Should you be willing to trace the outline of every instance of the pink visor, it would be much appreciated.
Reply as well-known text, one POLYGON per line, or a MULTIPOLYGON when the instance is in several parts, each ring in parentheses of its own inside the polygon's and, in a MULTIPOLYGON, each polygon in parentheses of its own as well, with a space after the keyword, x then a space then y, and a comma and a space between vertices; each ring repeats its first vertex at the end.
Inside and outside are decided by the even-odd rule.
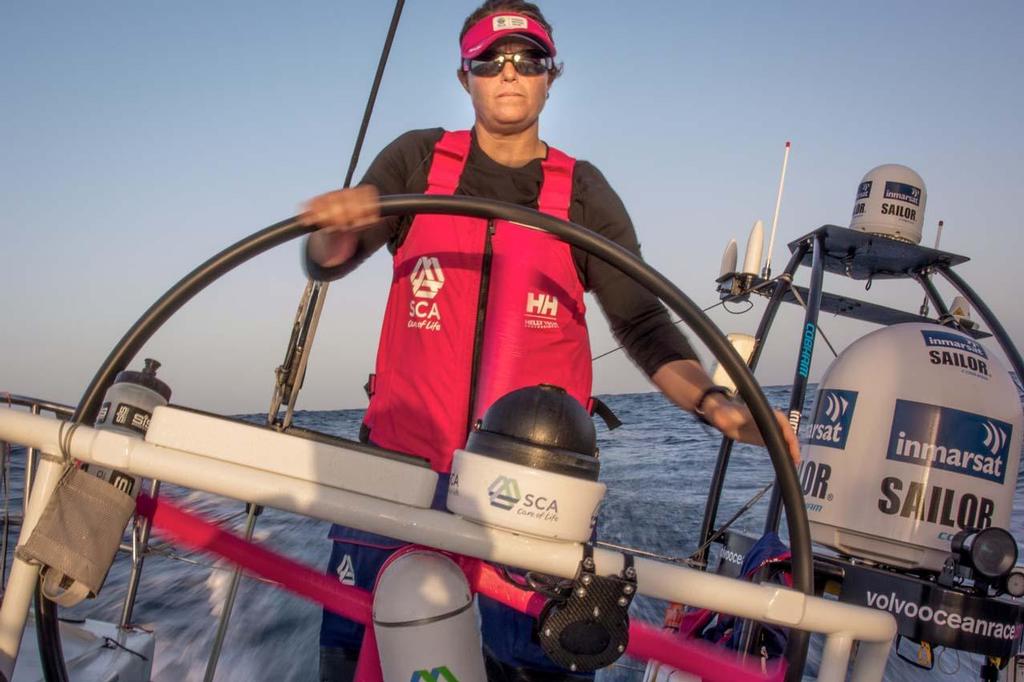
POLYGON ((472 59, 478 56, 500 39, 509 36, 520 36, 546 50, 552 58, 556 53, 554 44, 546 30, 537 22, 523 14, 496 14, 485 17, 470 28, 461 41, 461 59, 472 59))

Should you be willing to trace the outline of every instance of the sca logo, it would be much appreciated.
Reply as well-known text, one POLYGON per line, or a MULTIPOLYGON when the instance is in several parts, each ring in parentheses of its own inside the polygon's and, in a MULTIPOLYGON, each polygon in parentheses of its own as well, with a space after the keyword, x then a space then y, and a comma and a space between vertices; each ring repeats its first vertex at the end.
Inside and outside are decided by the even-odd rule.
POLYGON ((512 509, 521 498, 518 482, 514 479, 506 476, 500 476, 488 486, 488 495, 491 506, 507 511, 512 509))
POLYGON ((433 300, 444 285, 445 277, 438 258, 429 256, 421 256, 416 263, 410 277, 412 288, 413 298, 409 303, 409 309, 410 318, 408 322, 408 328, 424 329, 432 331, 439 331, 441 327, 441 317, 437 302, 433 300))
POLYGON ((897 399, 894 412, 886 459, 953 472, 1003 484, 1013 425, 989 417, 951 408, 897 399))
POLYGON ((343 557, 336 570, 340 582, 345 585, 354 586, 356 583, 356 578, 355 571, 351 555, 346 553, 343 557))
POLYGON ((418 298, 425 299, 433 299, 444 285, 445 277, 437 257, 421 256, 414 267, 411 276, 413 295, 418 298))
POLYGON ((428 670, 426 669, 414 671, 409 682, 458 682, 458 678, 445 666, 441 666, 428 670))
POLYGON ((558 522, 558 504, 557 499, 530 493, 522 494, 518 482, 509 476, 500 475, 488 487, 488 494, 490 505, 504 511, 510 511, 517 515, 547 522, 558 522))
POLYGON ((858 393, 854 391, 833 389, 822 390, 819 396, 814 418, 809 430, 808 441, 811 445, 817 445, 844 450, 855 408, 858 393))

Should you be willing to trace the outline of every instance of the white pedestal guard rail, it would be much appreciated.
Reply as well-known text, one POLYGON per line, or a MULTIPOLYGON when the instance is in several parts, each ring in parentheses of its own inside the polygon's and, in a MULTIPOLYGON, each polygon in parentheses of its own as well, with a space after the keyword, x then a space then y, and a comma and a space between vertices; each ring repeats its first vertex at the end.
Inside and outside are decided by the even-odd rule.
MULTIPOLYGON (((178 485, 325 520, 490 561, 572 579, 583 554, 580 544, 550 541, 485 527, 449 513, 418 508, 346 490, 350 483, 343 472, 329 471, 314 481, 307 471, 303 478, 279 472, 296 470, 295 453, 265 452, 251 453, 261 468, 238 463, 234 452, 192 452, 161 446, 115 433, 79 426, 70 439, 69 455, 79 460, 178 485)), ((859 682, 880 682, 896 628, 894 617, 881 611, 826 600, 772 585, 756 585, 676 565, 637 558, 638 590, 641 594, 774 624, 827 635, 818 680, 845 681, 854 640, 860 643, 850 679, 859 682)), ((17 560, 0 612, 0 671, 10 680, 34 584, 34 569, 17 560)), ((0 408, 0 440, 38 448, 42 453, 59 453, 60 420, 0 408)), ((58 457, 43 455, 31 503, 41 510, 51 492, 61 465, 58 457)), ((608 575, 623 570, 622 554, 597 548, 594 555, 597 573, 608 575)), ((19 543, 29 536, 39 512, 26 514, 19 543)), ((234 428, 238 422, 217 419, 211 424, 234 428)), ((312 452, 314 443, 286 435, 308 448, 312 452)), ((154 424, 162 411, 179 412, 172 408, 156 408, 154 424)), ((376 458, 358 452, 370 462, 376 458)))

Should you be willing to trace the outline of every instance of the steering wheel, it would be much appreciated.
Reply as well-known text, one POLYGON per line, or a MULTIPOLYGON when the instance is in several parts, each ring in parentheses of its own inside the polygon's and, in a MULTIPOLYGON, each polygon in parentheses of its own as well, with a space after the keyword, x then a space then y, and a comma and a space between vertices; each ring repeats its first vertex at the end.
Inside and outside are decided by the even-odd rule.
MULTIPOLYGON (((749 409, 767 445, 785 509, 791 546, 793 587, 806 594, 813 595, 812 558, 809 527, 796 471, 791 463, 781 428, 750 370, 718 328, 693 301, 658 272, 626 249, 583 227, 527 208, 494 200, 458 196, 396 195, 380 197, 381 217, 417 214, 435 214, 506 220, 541 229, 615 267, 655 295, 687 324, 727 371, 749 409)), ((72 420, 79 423, 93 423, 105 391, 162 324, 198 292, 227 272, 255 256, 313 230, 294 217, 264 229, 224 249, 184 277, 147 310, 111 351, 82 397, 72 420)), ((67 680, 57 622, 56 607, 37 591, 36 602, 40 653, 47 682, 67 680)), ((809 638, 807 632, 791 630, 786 653, 788 681, 801 679, 809 638)))

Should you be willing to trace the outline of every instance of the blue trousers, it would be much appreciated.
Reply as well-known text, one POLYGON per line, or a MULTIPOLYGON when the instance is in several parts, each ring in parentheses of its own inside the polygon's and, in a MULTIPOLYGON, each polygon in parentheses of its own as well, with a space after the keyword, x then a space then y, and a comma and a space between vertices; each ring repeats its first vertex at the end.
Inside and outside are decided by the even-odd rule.
MULTIPOLYGON (((555 664, 545 655, 537 639, 535 619, 480 595, 478 601, 481 618, 481 630, 485 653, 508 667, 555 673, 568 672, 555 664)), ((372 590, 381 567, 391 554, 406 543, 399 540, 335 524, 331 529, 332 550, 326 573, 338 578, 342 583, 372 590)), ((365 627, 324 609, 320 633, 321 648, 343 650, 352 656, 358 654, 365 627)), ((434 509, 445 509, 448 476, 442 473, 433 504, 434 509)), ((570 679, 587 679, 587 676, 573 675, 570 679)))

